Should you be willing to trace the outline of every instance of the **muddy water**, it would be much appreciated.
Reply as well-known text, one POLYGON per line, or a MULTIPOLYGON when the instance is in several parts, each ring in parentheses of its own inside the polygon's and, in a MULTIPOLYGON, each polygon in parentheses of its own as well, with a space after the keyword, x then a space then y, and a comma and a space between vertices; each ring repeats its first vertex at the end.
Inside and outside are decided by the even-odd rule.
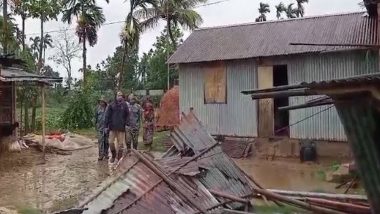
POLYGON ((74 151, 72 155, 65 156, 52 154, 47 154, 47 160, 46 164, 41 164, 41 153, 31 148, 23 151, 21 153, 1 154, 0 159, 0 206, 29 207, 38 208, 42 210, 54 211, 68 208, 76 204, 80 198, 88 195, 92 189, 101 183, 109 174, 108 166, 106 162, 97 162, 97 149, 94 144, 94 147, 84 150, 74 151))
POLYGON ((252 176, 265 188, 299 191, 313 191, 337 193, 343 193, 345 188, 336 190, 335 187, 338 184, 325 182, 323 173, 327 171, 332 164, 333 161, 327 160, 320 164, 302 164, 295 160, 285 160, 267 161, 267 160, 248 158, 250 159, 245 159, 235 160, 236 163, 245 171, 252 176))

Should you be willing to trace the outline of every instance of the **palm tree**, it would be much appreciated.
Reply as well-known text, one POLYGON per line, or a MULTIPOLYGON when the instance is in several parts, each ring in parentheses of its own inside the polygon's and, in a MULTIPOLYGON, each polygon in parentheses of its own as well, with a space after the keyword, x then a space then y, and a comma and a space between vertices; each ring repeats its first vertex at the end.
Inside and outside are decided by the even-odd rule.
POLYGON ((293 6, 294 4, 292 3, 288 5, 285 11, 287 18, 294 18, 298 17, 296 15, 297 9, 294 9, 293 6))
POLYGON ((286 10, 286 8, 283 2, 280 2, 279 4, 275 6, 276 10, 276 15, 277 19, 280 19, 281 17, 282 12, 285 12, 286 10))
POLYGON ((266 13, 270 13, 270 9, 269 4, 260 2, 260 6, 259 6, 258 10, 260 14, 258 18, 256 18, 256 22, 262 22, 267 20, 266 17, 266 13))
POLYGON ((140 8, 144 10, 149 6, 151 6, 155 7, 156 5, 156 0, 130 0, 130 11, 127 16, 125 23, 125 25, 121 33, 121 38, 124 50, 123 52, 122 61, 120 68, 118 84, 118 89, 120 90, 122 85, 123 79, 123 74, 125 62, 128 55, 128 51, 136 49, 138 49, 140 34, 142 31, 141 26, 139 22, 133 15, 136 10, 136 9, 140 8))
POLYGON ((308 0, 296 0, 297 2, 296 16, 299 17, 303 17, 304 15, 305 9, 303 5, 304 3, 308 3, 308 0))
POLYGON ((52 38, 50 34, 45 34, 44 38, 43 39, 43 60, 45 61, 46 54, 46 50, 48 47, 52 48, 53 46, 53 42, 52 38))
POLYGON ((156 7, 150 8, 143 8, 136 11, 134 15, 140 20, 142 20, 141 25, 142 29, 151 28, 157 25, 159 20, 165 20, 168 31, 169 36, 171 40, 176 48, 176 42, 173 36, 172 26, 176 26, 181 25, 185 29, 193 30, 198 27, 203 21, 202 17, 193 9, 200 4, 208 2, 205 0, 158 0, 156 7))
POLYGON ((26 19, 30 16, 29 11, 31 4, 30 0, 14 0, 14 12, 16 15, 20 15, 20 16, 22 20, 22 25, 21 34, 22 38, 21 41, 23 50, 25 50, 25 25, 26 19))
POLYGON ((72 22, 72 17, 76 16, 77 20, 76 34, 79 38, 79 42, 83 44, 83 51, 82 55, 83 59, 83 65, 82 69, 83 73, 83 83, 86 83, 87 57, 87 52, 86 45, 87 41, 92 48, 97 42, 98 37, 97 32, 101 25, 105 22, 105 17, 102 8, 97 6, 95 0, 63 0, 64 11, 63 12, 62 21, 71 24, 72 22))

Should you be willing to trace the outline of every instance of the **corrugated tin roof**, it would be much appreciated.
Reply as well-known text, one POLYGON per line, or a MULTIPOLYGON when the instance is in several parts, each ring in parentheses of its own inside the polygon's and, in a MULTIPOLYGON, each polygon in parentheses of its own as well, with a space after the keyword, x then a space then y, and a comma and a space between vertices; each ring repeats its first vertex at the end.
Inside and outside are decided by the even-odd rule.
POLYGON ((62 78, 55 78, 44 76, 39 75, 31 73, 29 73, 22 69, 13 67, 2 67, 0 73, 0 81, 8 82, 19 81, 23 81, 42 82, 62 82, 62 78))
POLYGON ((292 46, 288 43, 295 43, 299 42, 303 43, 352 44, 377 44, 377 31, 376 18, 365 16, 363 12, 310 17, 255 23, 199 29, 194 31, 187 39, 169 59, 167 63, 187 63, 208 61, 242 59, 260 57, 275 56, 306 53, 315 53, 327 51, 338 51, 356 49, 360 47, 313 46, 292 46))
MULTIPOLYGON (((167 168, 174 168, 180 164, 173 164, 176 162, 172 159, 177 159, 178 162, 185 162, 186 160, 180 160, 186 157, 193 157, 197 155, 201 155, 197 159, 187 167, 184 173, 196 173, 194 169, 194 164, 198 164, 198 169, 202 168, 206 169, 196 176, 199 180, 206 188, 219 191, 236 196, 241 197, 252 193, 252 186, 242 172, 228 156, 224 153, 220 145, 212 147, 217 143, 207 131, 192 111, 186 115, 182 115, 181 121, 180 125, 175 128, 172 134, 172 140, 177 152, 166 153, 160 163, 167 168), (180 152, 181 156, 176 155, 180 152), (212 148, 208 151, 206 150, 212 148)), ((242 204, 234 204, 236 207, 242 204)))
MULTIPOLYGON (((357 85, 380 84, 380 73, 372 73, 370 74, 353 76, 339 79, 325 80, 321 81, 305 82, 299 83, 301 84, 291 85, 280 86, 264 89, 251 89, 240 92, 246 95, 253 95, 259 93, 268 93, 286 91, 292 91, 302 89, 321 89, 334 87, 341 86, 352 87, 356 87, 357 85)), ((306 90, 304 95, 311 95, 306 90)))
MULTIPOLYGON (((94 194, 89 201, 83 205, 89 209, 82 213, 126 213, 131 214, 150 213, 154 214, 169 213, 195 213, 199 211, 192 206, 185 200, 178 193, 170 184, 162 180, 161 176, 157 174, 149 167, 134 156, 130 156, 119 165, 119 169, 123 173, 115 180, 109 181, 94 194)), ((204 210, 214 207, 219 203, 216 199, 206 188, 206 187, 195 178, 171 174, 170 178, 179 186, 180 186, 185 193, 189 197, 204 210)))

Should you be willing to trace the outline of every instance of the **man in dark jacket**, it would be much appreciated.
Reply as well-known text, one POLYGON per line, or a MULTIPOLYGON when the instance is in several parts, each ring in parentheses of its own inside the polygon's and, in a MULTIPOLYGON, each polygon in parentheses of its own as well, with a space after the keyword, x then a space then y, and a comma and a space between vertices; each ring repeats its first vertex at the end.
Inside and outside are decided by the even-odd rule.
POLYGON ((108 106, 106 116, 106 126, 109 131, 109 141, 111 153, 112 154, 111 163, 115 162, 116 157, 119 160, 122 154, 122 147, 126 148, 125 141, 125 127, 127 126, 129 114, 129 110, 127 105, 123 98, 122 92, 118 92, 116 99, 112 104, 108 106), (116 137, 117 143, 114 142, 116 137))

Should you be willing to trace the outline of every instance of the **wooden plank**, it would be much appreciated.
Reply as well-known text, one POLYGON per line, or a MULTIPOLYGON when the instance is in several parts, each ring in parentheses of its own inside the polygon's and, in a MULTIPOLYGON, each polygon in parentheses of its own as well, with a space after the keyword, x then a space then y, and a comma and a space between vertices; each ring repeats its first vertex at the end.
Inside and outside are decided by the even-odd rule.
POLYGON ((227 82, 226 77, 226 69, 225 64, 221 61, 219 62, 215 62, 209 63, 203 67, 205 77, 204 88, 204 99, 206 104, 222 103, 226 103, 227 101, 227 90, 226 86, 227 82))
MULTIPOLYGON (((260 137, 270 137, 274 135, 274 104, 273 99, 268 98, 270 99, 263 99, 258 101, 258 118, 259 124, 258 129, 258 133, 260 137)), ((258 88, 260 89, 264 89, 273 87, 273 66, 259 66, 258 69, 258 88)))

